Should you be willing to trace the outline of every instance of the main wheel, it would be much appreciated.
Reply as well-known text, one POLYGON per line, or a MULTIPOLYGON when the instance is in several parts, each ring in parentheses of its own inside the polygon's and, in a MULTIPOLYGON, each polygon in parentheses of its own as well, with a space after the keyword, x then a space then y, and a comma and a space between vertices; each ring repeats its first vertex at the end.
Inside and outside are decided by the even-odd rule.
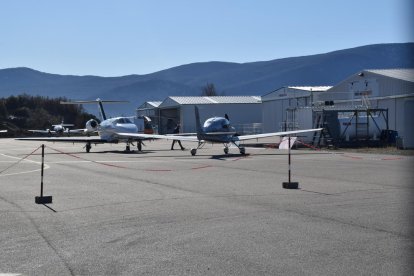
POLYGON ((126 147, 126 151, 129 152, 130 150, 130 146, 128 144, 126 147))
POLYGON ((224 153, 227 154, 228 154, 229 150, 229 148, 227 147, 224 148, 224 153))
POLYGON ((245 149, 246 148, 242 147, 240 148, 239 149, 241 154, 244 155, 245 153, 245 149))
POLYGON ((197 149, 193 148, 194 149, 190 149, 192 150, 190 151, 192 156, 195 156, 197 151, 197 149))
POLYGON ((137 144, 138 151, 142 151, 142 144, 139 140, 137 144))
POLYGON ((91 145, 90 144, 86 144, 85 149, 86 147, 86 152, 89 153, 91 148, 91 145))

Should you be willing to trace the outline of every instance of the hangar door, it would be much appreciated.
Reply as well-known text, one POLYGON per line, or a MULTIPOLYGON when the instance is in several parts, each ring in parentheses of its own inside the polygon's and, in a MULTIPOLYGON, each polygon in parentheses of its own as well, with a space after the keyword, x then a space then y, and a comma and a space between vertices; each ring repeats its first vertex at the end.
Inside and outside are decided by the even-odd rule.
POLYGON ((180 108, 169 108, 167 109, 160 109, 160 114, 159 133, 162 134, 172 134, 177 124, 180 123, 180 108))

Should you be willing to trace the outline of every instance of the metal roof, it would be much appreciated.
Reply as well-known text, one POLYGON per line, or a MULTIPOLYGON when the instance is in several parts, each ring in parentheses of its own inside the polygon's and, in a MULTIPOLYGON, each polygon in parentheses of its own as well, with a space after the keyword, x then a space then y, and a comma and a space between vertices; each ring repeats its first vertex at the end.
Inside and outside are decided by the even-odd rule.
POLYGON ((172 96, 174 97, 169 97, 169 98, 177 103, 177 104, 182 105, 206 104, 246 104, 261 103, 261 97, 259 96, 218 96, 204 97, 200 96, 186 97, 176 97, 172 96))
POLYGON ((263 102, 267 101, 280 100, 288 98, 306 97, 310 96, 312 92, 325 92, 331 88, 333 86, 284 86, 280 88, 273 91, 262 96, 262 100, 263 102))
POLYGON ((404 69, 401 68, 397 69, 382 69, 364 70, 364 71, 389 77, 406 81, 413 82, 414 82, 414 70, 413 68, 409 69, 404 69))
POLYGON ((287 88, 289 88, 299 90, 310 91, 314 91, 321 92, 326 91, 332 87, 333 86, 287 86, 287 88))
POLYGON ((148 104, 154 107, 158 107, 162 102, 163 101, 150 101, 146 103, 148 103, 148 104))
POLYGON ((160 107, 158 106, 163 102, 159 101, 148 101, 142 104, 142 105, 138 107, 138 110, 149 109, 160 107))

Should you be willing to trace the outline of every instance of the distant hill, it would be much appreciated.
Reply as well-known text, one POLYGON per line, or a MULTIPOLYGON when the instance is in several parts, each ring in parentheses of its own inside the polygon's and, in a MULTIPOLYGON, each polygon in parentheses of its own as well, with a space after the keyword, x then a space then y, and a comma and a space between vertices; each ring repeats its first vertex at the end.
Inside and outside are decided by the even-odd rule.
MULTIPOLYGON (((168 96, 191 96, 200 95, 202 86, 213 82, 218 92, 227 95, 262 95, 286 85, 334 85, 357 71, 367 69, 414 68, 414 43, 401 43, 399 44, 376 44, 315 55, 246 63, 212 62, 194 63, 175 67, 145 75, 131 75, 119 77, 81 76, 49 74, 26 68, 12 68, 0 70, 0 97, 22 94, 37 95, 52 97, 66 97, 72 99, 116 99, 129 100, 131 104, 113 107, 109 113, 128 113, 132 115, 136 107, 148 100, 162 100, 168 96)), ((95 112, 96 108, 89 108, 85 106, 90 112, 95 112)))

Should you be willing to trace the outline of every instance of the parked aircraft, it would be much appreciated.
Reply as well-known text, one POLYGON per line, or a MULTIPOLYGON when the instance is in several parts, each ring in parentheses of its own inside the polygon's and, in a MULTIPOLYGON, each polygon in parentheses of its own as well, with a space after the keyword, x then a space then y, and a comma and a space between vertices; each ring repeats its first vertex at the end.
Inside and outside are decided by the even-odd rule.
POLYGON ((6 133, 8 131, 6 130, 0 130, 0 133, 6 133))
POLYGON ((34 133, 48 134, 46 135, 53 136, 60 136, 64 134, 67 134, 68 136, 72 133, 83 133, 85 132, 84 129, 69 129, 69 127, 73 127, 75 125, 71 124, 64 124, 63 120, 61 124, 52 125, 52 127, 51 129, 41 130, 27 130, 34 133))
POLYGON ((245 154, 245 147, 240 144, 241 141, 277 136, 287 136, 302 133, 319 131, 323 128, 279 132, 247 135, 237 135, 235 129, 231 126, 229 118, 226 113, 225 117, 216 117, 210 118, 205 121, 203 126, 201 125, 199 111, 197 106, 195 106, 196 128, 197 132, 196 135, 148 135, 142 134, 118 133, 119 136, 124 137, 133 137, 162 139, 198 142, 198 146, 190 150, 192 156, 196 155, 197 150, 201 148, 206 143, 219 143, 224 145, 224 153, 228 154, 230 145, 235 145, 239 150, 241 154, 245 154))
MULTIPOLYGON (((26 138, 18 138, 15 140, 43 141, 58 142, 85 143, 86 152, 90 152, 92 144, 114 143, 125 142, 126 144, 126 151, 130 151, 130 145, 133 145, 133 142, 137 142, 137 147, 138 151, 142 151, 142 141, 148 139, 147 137, 130 136, 124 135, 119 137, 118 133, 131 134, 138 134, 138 127, 131 121, 130 117, 123 117, 107 118, 102 103, 114 103, 125 102, 123 101, 105 101, 98 98, 94 101, 61 102, 61 104, 82 104, 97 103, 100 113, 101 119, 100 123, 93 119, 86 122, 85 128, 83 131, 91 133, 96 132, 98 133, 99 137, 95 136, 87 137, 48 137, 40 138, 36 137, 26 138)), ((141 117, 148 122, 149 117, 141 117)))

